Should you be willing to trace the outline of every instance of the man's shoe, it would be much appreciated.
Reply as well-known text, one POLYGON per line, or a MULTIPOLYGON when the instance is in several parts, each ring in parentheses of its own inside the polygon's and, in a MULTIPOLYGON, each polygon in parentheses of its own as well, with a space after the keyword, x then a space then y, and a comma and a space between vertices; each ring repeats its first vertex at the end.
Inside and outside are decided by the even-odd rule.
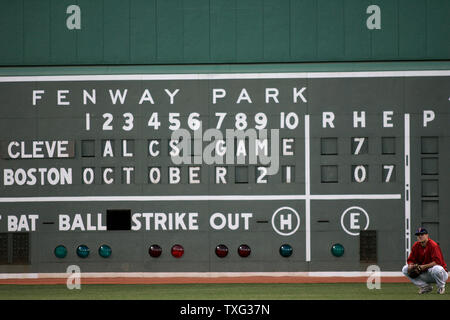
POLYGON ((440 294, 444 294, 445 292, 445 286, 441 287, 440 286, 437 290, 437 293, 440 294))
POLYGON ((432 286, 428 285, 429 286, 425 286, 420 288, 418 293, 420 294, 424 294, 428 293, 432 291, 432 286))

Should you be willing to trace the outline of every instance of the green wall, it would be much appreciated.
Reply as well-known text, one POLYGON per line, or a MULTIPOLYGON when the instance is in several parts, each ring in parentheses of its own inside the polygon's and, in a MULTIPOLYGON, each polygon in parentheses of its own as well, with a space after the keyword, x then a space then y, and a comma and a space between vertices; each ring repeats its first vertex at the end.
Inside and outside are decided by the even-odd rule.
POLYGON ((0 65, 72 65, 234 63, 283 62, 418 60, 447 60, 450 56, 450 0, 282 0, 278 1, 258 0, 100 0, 0 0, 0 65), (368 30, 366 23, 372 14, 365 12, 370 5, 377 5, 380 9, 381 29, 368 30), (72 13, 65 13, 70 4, 80 7, 80 29, 69 30, 66 24, 67 19, 71 20, 72 13))

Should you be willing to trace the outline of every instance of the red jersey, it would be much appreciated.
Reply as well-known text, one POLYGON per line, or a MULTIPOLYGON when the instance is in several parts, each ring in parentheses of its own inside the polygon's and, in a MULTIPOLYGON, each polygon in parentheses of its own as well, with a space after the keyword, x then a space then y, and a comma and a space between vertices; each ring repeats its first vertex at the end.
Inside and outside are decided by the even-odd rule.
POLYGON ((418 265, 428 264, 434 261, 441 266, 447 271, 447 266, 445 262, 440 248, 438 244, 430 238, 427 242, 424 248, 419 241, 415 242, 413 246, 410 254, 407 260, 407 264, 420 264, 418 265))

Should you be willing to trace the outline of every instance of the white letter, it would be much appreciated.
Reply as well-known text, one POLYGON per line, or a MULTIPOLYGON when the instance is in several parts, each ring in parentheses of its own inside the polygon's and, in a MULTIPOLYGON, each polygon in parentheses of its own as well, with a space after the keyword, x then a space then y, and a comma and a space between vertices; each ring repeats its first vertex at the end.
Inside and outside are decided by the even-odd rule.
POLYGON ((199 176, 200 167, 189 167, 189 183, 192 184, 198 184, 200 183, 199 176))
POLYGON ((66 95, 65 94, 69 93, 69 90, 57 90, 57 105, 70 105, 70 102, 66 101, 63 101, 63 99, 66 99, 66 95))
POLYGON ((170 155, 173 157, 175 157, 179 155, 180 154, 180 150, 177 145, 178 145, 179 141, 177 140, 171 140, 169 141, 169 145, 171 148, 170 155))
POLYGON ((47 178, 48 182, 52 185, 55 185, 59 183, 60 179, 60 172, 55 168, 50 168, 47 173, 47 178))
POLYGON ((32 151, 33 149, 33 153, 32 157, 35 158, 44 158, 44 154, 42 152, 42 145, 45 143, 42 141, 33 141, 33 146, 32 151))
POLYGON ((288 229, 292 229, 292 215, 290 214, 287 215, 287 218, 285 218, 285 216, 281 214, 280 215, 280 229, 283 230, 284 230, 285 226, 289 227, 288 228, 288 229))
POLYGON ((248 230, 249 228, 249 219, 252 218, 252 213, 241 213, 241 217, 244 218, 244 230, 248 230))
POLYGON ((13 231, 11 232, 17 231, 18 218, 15 216, 9 216, 7 217, 8 231, 13 231))
POLYGON ((383 114, 383 127, 393 127, 393 125, 394 124, 387 122, 392 120, 393 111, 384 111, 383 114))
POLYGON ((292 151, 292 146, 293 145, 289 144, 294 142, 294 139, 292 138, 285 138, 287 139, 282 139, 283 146, 282 153, 283 156, 293 156, 294 154, 293 149, 292 151))
POLYGON ((360 123, 362 128, 365 128, 365 111, 361 111, 361 116, 358 116, 358 112, 356 111, 354 111, 353 114, 353 127, 356 128, 358 127, 358 123, 360 123))
POLYGON ((115 105, 117 103, 117 99, 119 99, 121 104, 123 104, 126 97, 127 93, 128 90, 126 88, 123 94, 118 90, 116 90, 116 92, 114 96, 113 95, 113 91, 110 89, 109 91, 112 103, 115 105))
POLYGON ((33 90, 33 106, 37 105, 36 104, 36 101, 41 99, 42 97, 39 95, 37 94, 43 94, 46 92, 43 90, 33 90))
POLYGON ((241 92, 236 103, 239 104, 241 100, 246 100, 250 103, 252 103, 251 99, 250 98, 246 89, 244 87, 241 91, 241 92))
POLYGON ((18 147, 19 145, 19 143, 15 141, 11 141, 8 146, 8 154, 11 159, 15 159, 19 157, 21 153, 17 152, 14 155, 12 152, 11 148, 14 146, 18 147))
POLYGON ((58 141, 57 144, 57 154, 59 158, 68 158, 69 156, 69 154, 64 152, 68 151, 67 150, 67 147, 68 141, 58 141))
POLYGON ((145 89, 144 93, 143 93, 139 102, 139 104, 141 104, 145 101, 149 101, 152 104, 154 104, 153 98, 152 98, 151 94, 148 89, 145 89))
POLYGON ((279 103, 277 96, 278 96, 279 92, 280 91, 276 88, 266 88, 266 93, 265 102, 268 103, 271 97, 273 99, 275 103, 279 103))
POLYGON ((262 150, 264 156, 268 156, 268 141, 269 140, 265 139, 262 141, 258 139, 255 142, 255 153, 257 157, 259 155, 259 151, 262 150))
POLYGON ((159 141, 157 140, 153 140, 149 142, 149 154, 154 157, 158 156, 160 153, 160 151, 158 150, 154 151, 153 149, 153 145, 159 145, 159 141))
POLYGON ((198 226, 197 223, 198 213, 189 213, 188 216, 188 230, 198 230, 198 226))
POLYGON ((304 98, 303 93, 306 89, 306 87, 302 87, 299 91, 297 88, 293 88, 293 97, 294 103, 297 103, 298 101, 298 97, 300 97, 302 101, 302 102, 306 103, 307 101, 305 97, 304 98))
POLYGON ((154 167, 149 170, 149 179, 152 184, 158 184, 160 182, 161 176, 160 169, 158 167, 154 167), (156 172, 156 177, 155 175, 156 172))
POLYGON ((122 155, 124 157, 133 157, 133 153, 129 153, 127 150, 128 143, 127 145, 127 140, 122 140, 122 147, 123 145, 122 152, 123 150, 122 155))
POLYGON ((221 184, 219 183, 226 184, 227 184, 226 180, 227 168, 225 167, 216 167, 216 184, 221 184))
POLYGON ((213 104, 216 104, 217 100, 217 98, 224 98, 226 95, 226 91, 223 89, 213 89, 213 104))
POLYGON ((225 155, 226 154, 226 150, 225 141, 223 140, 218 140, 216 143, 215 151, 217 155, 221 157, 225 155))
POLYGON ((29 215, 28 218, 30 219, 31 223, 31 231, 35 231, 36 229, 36 220, 40 217, 37 215, 29 215))
POLYGON ((174 99, 175 95, 179 92, 180 89, 177 89, 173 92, 171 92, 167 89, 165 89, 165 91, 169 96, 170 100, 170 104, 174 104, 174 99))
POLYGON ((423 113, 423 126, 426 127, 427 127, 428 122, 434 121, 435 115, 434 111, 430 110, 424 110, 423 113))
POLYGON ((131 172, 134 171, 134 167, 124 167, 122 168, 125 173, 126 173, 126 184, 131 184, 131 172))
POLYGON ((108 179, 107 175, 110 173, 113 173, 113 169, 111 168, 106 168, 103 172, 103 180, 105 184, 111 184, 115 181, 114 180, 113 178, 109 179, 108 179))
POLYGON ((236 156, 239 157, 239 156, 243 156, 245 157, 247 155, 246 150, 245 141, 243 140, 238 140, 237 143, 238 143, 237 146, 236 156))
POLYGON ((85 98, 90 98, 88 99, 92 102, 90 103, 96 104, 96 89, 92 89, 92 95, 89 95, 87 91, 85 90, 83 90, 83 104, 86 105, 87 103, 87 99, 85 98))
POLYGON ((359 222, 358 217, 361 214, 357 212, 351 212, 350 215, 350 228, 353 229, 360 229, 360 227, 357 223, 359 222))
POLYGON ((84 168, 83 171, 83 183, 86 184, 92 184, 94 179, 94 173, 92 168, 84 168), (88 180, 87 178, 87 174, 89 174, 90 178, 88 180))
POLYGON ((176 167, 169 167, 169 183, 172 184, 177 184, 179 183, 181 179, 180 174, 180 168, 176 167))
POLYGON ((132 215, 132 220, 133 224, 131 228, 131 230, 135 231, 139 231, 141 228, 141 223, 138 218, 142 216, 141 215, 140 213, 136 213, 132 215))
POLYGON ((70 230, 70 219, 69 215, 65 215, 61 214, 59 216, 59 231, 66 231, 70 230))
POLYGON ((226 224, 226 219, 224 215, 220 213, 214 213, 210 218, 210 225, 213 229, 217 230, 221 230, 226 224), (218 226, 215 222, 215 221, 218 217, 221 221, 221 222, 218 226))
POLYGON ((106 156, 113 157, 114 157, 112 147, 110 139, 109 141, 108 139, 105 143, 103 153, 103 157, 108 157, 106 156))
POLYGON ((330 128, 334 128, 334 126, 333 122, 335 118, 335 116, 333 112, 323 112, 322 127, 325 128, 327 127, 327 123, 328 124, 330 128))

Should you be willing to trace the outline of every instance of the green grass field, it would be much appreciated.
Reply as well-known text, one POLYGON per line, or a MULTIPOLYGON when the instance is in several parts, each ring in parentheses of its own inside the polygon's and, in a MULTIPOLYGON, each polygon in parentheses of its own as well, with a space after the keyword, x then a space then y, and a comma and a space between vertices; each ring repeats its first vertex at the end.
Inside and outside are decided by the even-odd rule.
POLYGON ((81 285, 81 289, 70 290, 64 285, 0 285, 0 300, 142 300, 450 300, 450 293, 446 291, 445 295, 437 295, 435 289, 430 293, 423 295, 419 295, 415 286, 408 283, 381 283, 381 289, 368 290, 365 283, 317 283, 315 284, 169 284, 139 285, 81 285))

